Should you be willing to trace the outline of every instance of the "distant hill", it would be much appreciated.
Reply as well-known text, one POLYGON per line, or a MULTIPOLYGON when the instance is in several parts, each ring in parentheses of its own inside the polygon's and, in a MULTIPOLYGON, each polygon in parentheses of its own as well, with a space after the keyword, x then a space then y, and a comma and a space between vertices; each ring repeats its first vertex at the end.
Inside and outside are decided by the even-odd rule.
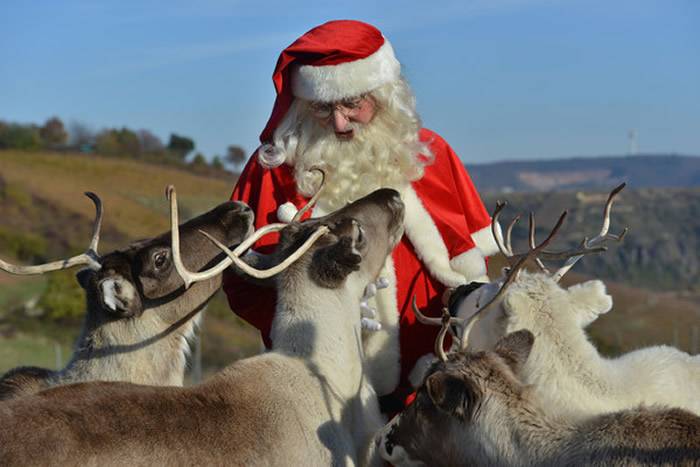
POLYGON ((630 188, 679 188, 700 186, 700 157, 669 154, 651 154, 647 155, 595 157, 530 161, 510 161, 485 164, 465 164, 477 187, 481 192, 506 191, 540 191, 586 189, 604 189, 626 181, 630 188))

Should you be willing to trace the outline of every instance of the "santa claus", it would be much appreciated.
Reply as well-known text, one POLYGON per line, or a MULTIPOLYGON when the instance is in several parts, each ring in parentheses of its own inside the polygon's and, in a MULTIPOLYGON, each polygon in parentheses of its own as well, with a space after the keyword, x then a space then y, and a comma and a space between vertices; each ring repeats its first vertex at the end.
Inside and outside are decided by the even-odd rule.
MULTIPOLYGON (((256 213, 256 228, 273 222, 288 221, 294 211, 305 204, 318 187, 318 174, 307 170, 314 165, 322 165, 327 173, 325 188, 310 216, 322 216, 383 186, 398 189, 406 206, 405 235, 386 263, 382 276, 388 280, 388 287, 378 291, 373 300, 381 330, 363 333, 370 378, 386 410, 397 410, 411 391, 410 374, 420 357, 431 353, 438 328, 417 323, 410 305, 413 297, 426 315, 440 316, 444 288, 486 279, 486 257, 498 250, 490 232, 490 218, 460 159, 438 134, 421 126, 414 99, 391 46, 378 29, 366 23, 345 20, 328 22, 305 33, 280 54, 273 76, 277 96, 271 116, 260 138, 262 145, 249 160, 234 189, 232 199, 245 201, 256 213)), ((225 277, 224 286, 232 310, 259 329, 267 346, 275 304, 274 292, 259 290, 230 274, 225 277)), ((270 235, 255 246, 259 251, 271 250, 278 239, 270 235)))

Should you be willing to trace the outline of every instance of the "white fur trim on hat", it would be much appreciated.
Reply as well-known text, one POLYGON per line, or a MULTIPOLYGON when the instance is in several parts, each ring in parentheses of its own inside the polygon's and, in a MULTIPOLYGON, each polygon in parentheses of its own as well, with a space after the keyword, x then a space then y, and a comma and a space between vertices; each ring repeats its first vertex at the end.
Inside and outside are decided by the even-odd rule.
POLYGON ((452 269, 463 275, 467 282, 479 280, 483 280, 487 272, 486 267, 485 258, 480 248, 474 247, 454 257, 450 261, 450 265, 452 269))
MULTIPOLYGON (((491 223, 489 225, 471 234, 471 237, 477 247, 480 249, 484 256, 491 256, 499 251, 498 246, 494 238, 491 228, 491 223)), ((496 233, 502 239, 502 232, 499 224, 496 222, 496 233)))
POLYGON ((304 65, 292 69, 292 93, 296 97, 312 101, 331 102, 358 96, 398 79, 400 75, 400 64, 396 58, 391 44, 385 39, 383 44, 377 51, 365 58, 335 65, 316 66, 304 65))
POLYGON ((286 202, 279 206, 276 213, 279 221, 285 223, 290 223, 296 214, 297 214, 298 210, 294 204, 290 202, 286 202))

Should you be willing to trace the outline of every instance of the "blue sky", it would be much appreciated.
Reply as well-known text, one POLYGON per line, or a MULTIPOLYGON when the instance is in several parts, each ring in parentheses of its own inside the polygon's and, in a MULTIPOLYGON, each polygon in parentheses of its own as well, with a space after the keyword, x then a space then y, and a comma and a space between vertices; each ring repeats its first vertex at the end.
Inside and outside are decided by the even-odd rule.
POLYGON ((424 125, 442 134, 466 163, 516 159, 622 154, 628 151, 628 131, 635 128, 641 153, 666 152, 700 155, 700 2, 676 0, 516 0, 299 2, 199 1, 56 1, 4 0, 0 9, 0 120, 40 123, 56 114, 67 123, 79 121, 97 130, 106 127, 147 128, 165 140, 171 131, 192 137, 204 155, 223 154, 230 143, 254 150, 275 98, 270 76, 280 51, 306 30, 329 19, 356 18, 377 25, 392 43, 415 92, 424 125))

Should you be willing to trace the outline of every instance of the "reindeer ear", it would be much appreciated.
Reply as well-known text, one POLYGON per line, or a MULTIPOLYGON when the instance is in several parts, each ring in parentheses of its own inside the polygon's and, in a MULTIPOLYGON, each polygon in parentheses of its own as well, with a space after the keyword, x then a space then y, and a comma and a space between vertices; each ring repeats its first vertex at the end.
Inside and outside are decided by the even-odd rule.
POLYGON ((534 335, 528 330, 523 329, 509 334, 499 340, 494 349, 497 354, 506 361, 516 375, 519 375, 521 370, 528 358, 534 343, 534 335))
POLYGON ((605 284, 599 280, 593 280, 572 286, 567 289, 570 300, 571 306, 569 307, 576 315, 578 321, 582 327, 586 327, 600 316, 599 315, 609 312, 613 305, 612 298, 606 291, 605 284))
POLYGON ((427 378, 425 383, 428 394, 433 403, 441 410, 462 419, 470 417, 476 398, 472 388, 467 385, 461 378, 443 371, 439 371, 434 373, 427 378))
POLYGON ((312 261, 312 266, 310 270, 311 278, 321 286, 329 288, 337 288, 341 286, 347 276, 354 271, 359 270, 362 258, 355 246, 354 239, 343 235, 336 243, 317 249, 314 253, 312 261))

